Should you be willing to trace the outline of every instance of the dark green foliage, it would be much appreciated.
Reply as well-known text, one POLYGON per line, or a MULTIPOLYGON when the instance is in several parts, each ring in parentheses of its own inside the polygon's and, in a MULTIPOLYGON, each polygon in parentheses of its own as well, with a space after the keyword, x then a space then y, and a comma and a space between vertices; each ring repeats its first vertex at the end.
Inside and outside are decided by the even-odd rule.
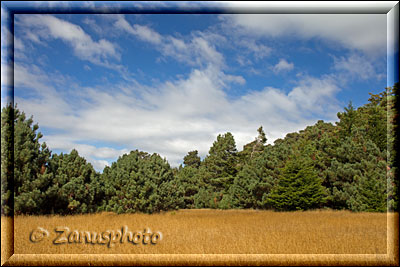
MULTIPOLYGON (((332 208, 343 209, 347 208, 353 210, 359 210, 354 202, 358 197, 360 184, 358 182, 363 181, 369 177, 377 180, 376 181, 379 185, 379 181, 383 181, 384 190, 386 187, 386 163, 384 158, 385 156, 373 142, 365 139, 354 142, 352 138, 348 137, 343 142, 337 149, 336 156, 332 161, 331 164, 324 172, 329 185, 331 185, 331 190, 332 202, 330 205, 332 208)), ((380 193, 384 198, 386 191, 380 193)))
POLYGON ((38 142, 42 135, 38 130, 38 125, 33 123, 32 117, 26 118, 25 112, 21 112, 16 108, 14 109, 10 104, 2 110, 2 175, 2 214, 13 215, 12 206, 12 190, 14 193, 14 214, 29 213, 41 213, 40 207, 44 198, 43 193, 37 188, 41 186, 41 181, 38 176, 43 168, 45 168, 51 153, 45 143, 41 144, 38 142))
POLYGON ((235 208, 264 208, 264 200, 272 188, 277 175, 274 169, 275 163, 272 158, 271 153, 267 152, 262 154, 254 158, 239 171, 230 190, 230 194, 232 195, 232 203, 235 208))
POLYGON ((400 123, 399 116, 397 112, 400 110, 399 91, 399 83, 397 83, 391 88, 387 88, 388 94, 387 102, 388 106, 388 152, 388 176, 389 180, 388 183, 391 188, 388 190, 389 210, 399 211, 398 201, 399 191, 398 192, 399 184, 399 178, 400 176, 398 166, 400 165, 398 152, 400 149, 400 143, 398 139, 400 134, 400 123))
POLYGON ((200 166, 201 162, 201 160, 199 156, 198 157, 198 152, 196 149, 195 151, 191 151, 187 153, 189 154, 184 157, 184 162, 183 162, 185 166, 197 168, 200 166))
POLYGON ((10 104, 2 109, 1 116, 1 215, 12 215, 14 206, 13 197, 14 186, 13 181, 14 172, 13 168, 14 136, 13 134, 14 130, 14 110, 10 104))
POLYGON ((214 191, 223 193, 227 191, 232 183, 237 172, 236 165, 238 161, 237 156, 237 151, 233 135, 229 132, 225 134, 217 136, 217 140, 213 144, 209 151, 209 155, 205 159, 202 167, 204 167, 207 173, 204 175, 208 176, 207 182, 212 186, 214 191))
POLYGON ((101 175, 101 179, 105 185, 105 198, 102 205, 99 210, 113 211, 118 213, 131 212, 142 212, 149 213, 178 208, 183 205, 182 191, 180 191, 177 183, 174 179, 172 170, 169 164, 157 154, 150 155, 150 154, 136 150, 127 155, 126 154, 121 157, 110 167, 106 167, 101 175))
POLYGON ((286 165, 283 169, 279 180, 267 197, 266 202, 267 205, 277 210, 283 211, 304 210, 321 207, 326 200, 326 194, 325 189, 321 184, 322 182, 314 169, 310 160, 304 160, 304 157, 300 158, 296 157, 287 161, 286 165))
POLYGON ((195 196, 199 191, 200 187, 198 179, 198 172, 199 172, 197 168, 189 166, 186 165, 183 169, 182 168, 176 176, 176 181, 178 186, 178 190, 182 193, 183 197, 183 208, 195 208, 195 196))
POLYGON ((249 162, 252 158, 257 156, 264 151, 265 144, 267 140, 265 133, 262 126, 260 126, 257 131, 258 131, 258 135, 253 142, 247 144, 243 147, 243 151, 238 152, 239 162, 240 160, 239 167, 240 167, 249 162))
POLYGON ((19 214, 74 214, 103 211, 151 213, 170 209, 190 208, 305 210, 317 208, 348 209, 354 211, 382 212, 398 209, 398 186, 396 162, 396 139, 398 116, 395 112, 398 83, 382 93, 370 96, 368 103, 356 109, 351 103, 339 113, 336 125, 321 120, 299 132, 286 134, 285 138, 275 140, 274 144, 266 145, 267 140, 263 127, 258 127, 258 136, 238 153, 233 135, 229 133, 219 135, 202 162, 197 150, 188 152, 179 168, 171 168, 167 161, 156 154, 150 154, 136 150, 122 156, 100 174, 73 149, 69 154, 52 155, 45 143, 40 144, 39 139, 43 136, 38 132, 38 126, 22 112, 9 106, 2 109, 1 134, 1 183, 2 214, 8 215, 19 214))
POLYGON ((361 176, 354 176, 355 184, 353 187, 354 192, 351 196, 348 202, 350 209, 356 211, 370 211, 385 212, 387 209, 387 182, 385 174, 385 169, 386 165, 382 160, 377 164, 371 164, 373 163, 362 161, 363 168, 367 170, 365 175, 361 176))
POLYGON ((44 214, 74 214, 92 212, 96 211, 95 204, 102 196, 101 184, 99 184, 99 176, 95 171, 90 163, 87 163, 85 159, 79 156, 77 150, 73 150, 68 154, 53 155, 44 173, 39 175, 38 180, 42 181, 42 188, 38 188, 45 194, 45 201, 41 206, 44 214))
POLYGON ((210 190, 211 189, 200 188, 198 193, 194 196, 194 207, 198 209, 201 208, 216 208, 218 207, 217 203, 217 199, 219 198, 218 194, 210 190))
POLYGON ((350 102, 347 107, 344 108, 346 112, 339 112, 338 111, 337 116, 340 120, 337 124, 338 128, 339 128, 340 134, 341 137, 350 136, 352 132, 353 128, 353 126, 357 121, 357 112, 355 111, 351 101, 350 102))

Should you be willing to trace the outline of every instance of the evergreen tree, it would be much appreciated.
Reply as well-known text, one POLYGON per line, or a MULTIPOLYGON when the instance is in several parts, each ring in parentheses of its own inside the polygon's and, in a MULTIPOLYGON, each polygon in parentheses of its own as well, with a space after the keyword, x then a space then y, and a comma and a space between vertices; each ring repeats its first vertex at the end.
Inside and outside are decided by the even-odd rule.
POLYGON ((2 210, 3 214, 12 215, 12 209, 11 192, 14 191, 14 214, 37 214, 41 212, 41 207, 44 197, 44 193, 39 190, 41 186, 41 181, 37 179, 39 174, 46 168, 49 157, 51 153, 45 143, 40 144, 39 140, 43 135, 37 131, 39 127, 38 124, 33 124, 33 117, 26 118, 26 114, 17 109, 9 105, 2 109, 2 210), (14 146, 9 146, 11 141, 14 146), (13 136, 10 135, 13 131, 13 136))
POLYGON ((188 152, 188 156, 187 154, 184 158, 184 165, 190 167, 199 168, 200 164, 201 164, 201 160, 199 156, 198 157, 198 152, 199 151, 196 150, 188 152))
POLYGON ((338 111, 337 116, 340 120, 337 124, 339 128, 341 137, 343 138, 351 135, 353 126, 357 121, 357 113, 353 106, 351 100, 348 105, 348 107, 345 107, 345 112, 339 112, 338 111))
POLYGON ((232 206, 236 208, 264 208, 264 202, 265 198, 270 192, 277 177, 277 173, 275 171, 276 162, 274 160, 274 156, 271 152, 271 146, 267 147, 263 153, 258 154, 252 158, 250 160, 237 174, 233 184, 230 189, 230 193, 232 197, 232 206))
POLYGON ((236 173, 237 155, 237 151, 233 135, 229 132, 223 135, 218 135, 217 140, 213 144, 209 151, 209 155, 205 158, 204 162, 204 166, 207 171, 212 176, 209 182, 216 189, 214 190, 218 192, 229 189, 229 187, 232 183, 236 173))
POLYGON ((312 163, 306 160, 298 158, 294 158, 286 162, 286 166, 283 168, 281 176, 278 182, 274 187, 266 200, 267 204, 277 210, 304 210, 321 207, 321 206, 326 200, 326 194, 325 189, 321 184, 322 182, 313 168, 312 163))
POLYGON ((14 116, 15 112, 10 103, 2 109, 1 116, 1 215, 13 215, 14 204, 13 199, 14 183, 13 179, 14 175, 13 163, 14 153, 14 116))
POLYGON ((266 135, 264 131, 262 126, 260 126, 257 131, 258 135, 255 139, 255 140, 245 145, 244 144, 243 150, 238 153, 239 163, 240 167, 241 167, 246 164, 254 157, 258 155, 259 153, 263 152, 265 145, 267 141, 266 135))
POLYGON ((194 204, 195 208, 199 209, 204 208, 217 208, 218 206, 218 200, 220 197, 217 193, 208 188, 202 187, 201 186, 198 192, 198 193, 194 195, 194 204))
POLYGON ((362 164, 364 168, 368 170, 365 175, 361 176, 355 176, 355 182, 354 193, 350 197, 348 202, 350 210, 357 211, 380 212, 387 212, 387 183, 386 176, 381 174, 385 171, 386 164, 382 161, 376 164, 369 162, 363 161, 362 164))
POLYGON ((45 201, 42 208, 44 214, 77 214, 97 211, 96 202, 100 200, 103 195, 100 188, 98 173, 94 170, 93 166, 80 156, 74 148, 69 154, 53 155, 49 162, 49 166, 43 174, 39 175, 39 179, 43 181, 42 183, 46 187, 40 188, 45 194, 45 201))
POLYGON ((150 154, 136 150, 122 156, 110 167, 105 168, 101 177, 105 186, 105 198, 99 210, 113 211, 118 213, 131 212, 140 212, 151 213, 166 210, 175 209, 183 206, 183 197, 169 164, 157 154, 150 154))
POLYGON ((184 200, 183 207, 186 208, 195 208, 194 198, 195 196, 199 191, 200 187, 199 182, 198 169, 194 167, 190 166, 186 166, 180 170, 176 175, 176 181, 178 185, 178 189, 181 193, 183 196, 183 202, 184 200))

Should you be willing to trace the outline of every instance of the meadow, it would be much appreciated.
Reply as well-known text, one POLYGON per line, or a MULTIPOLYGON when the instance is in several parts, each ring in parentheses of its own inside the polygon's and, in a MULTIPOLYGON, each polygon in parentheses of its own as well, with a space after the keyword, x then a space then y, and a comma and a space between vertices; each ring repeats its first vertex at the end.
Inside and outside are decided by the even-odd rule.
MULTIPOLYGON (((387 233, 389 219, 399 215, 380 213, 355 213, 347 211, 329 211, 281 212, 250 210, 215 210, 183 210, 153 214, 121 214, 107 213, 67 216, 15 216, 14 221, 14 254, 21 254, 126 254, 259 254, 386 254, 388 238, 387 233), (161 233, 162 237, 156 240, 155 245, 150 241, 145 244, 142 239, 132 243, 127 236, 124 241, 102 244, 77 238, 61 231, 62 227, 68 227, 71 233, 76 229, 78 234, 86 231, 109 234, 114 230, 115 235, 110 239, 120 240, 116 233, 125 226, 134 233, 144 233, 145 229, 161 233), (39 227, 48 231, 48 235, 41 241, 35 241, 31 232, 39 227), (57 239, 62 239, 62 234, 66 237, 64 242, 53 242, 57 239), (59 232, 54 231, 57 227, 59 232)), ((4 216, 1 223, 4 224, 4 216)))

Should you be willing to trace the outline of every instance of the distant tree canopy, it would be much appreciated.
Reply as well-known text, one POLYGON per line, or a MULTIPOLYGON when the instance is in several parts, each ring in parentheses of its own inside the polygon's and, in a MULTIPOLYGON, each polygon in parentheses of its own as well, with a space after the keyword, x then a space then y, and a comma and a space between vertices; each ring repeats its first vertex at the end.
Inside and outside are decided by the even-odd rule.
POLYGON ((68 153, 53 154, 44 143, 38 142, 42 136, 32 118, 27 118, 24 112, 9 105, 2 109, 1 118, 1 199, 3 215, 24 214, 75 214, 106 211, 121 213, 139 212, 152 213, 164 210, 202 208, 237 209, 269 209, 284 211, 324 208, 382 212, 398 209, 398 180, 394 179, 396 171, 396 144, 394 140, 398 118, 395 114, 395 95, 398 89, 398 84, 379 94, 371 94, 367 104, 356 109, 351 103, 337 114, 338 120, 335 125, 321 121, 298 132, 287 134, 285 138, 276 140, 273 144, 266 144, 267 140, 263 127, 258 127, 255 140, 245 145, 241 151, 237 150, 234 136, 229 132, 217 136, 208 153, 202 161, 197 150, 189 151, 183 159, 183 166, 173 168, 157 154, 150 154, 136 150, 122 156, 99 174, 75 149, 68 153))

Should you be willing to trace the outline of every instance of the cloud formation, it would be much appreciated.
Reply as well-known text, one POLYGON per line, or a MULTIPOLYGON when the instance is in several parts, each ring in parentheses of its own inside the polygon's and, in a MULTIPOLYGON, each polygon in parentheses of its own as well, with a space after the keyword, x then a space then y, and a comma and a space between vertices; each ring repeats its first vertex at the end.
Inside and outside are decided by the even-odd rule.
POLYGON ((173 58, 173 59, 187 64, 193 66, 205 66, 209 64, 213 64, 221 67, 225 64, 223 55, 217 51, 215 47, 207 38, 216 38, 216 36, 204 34, 205 33, 195 33, 187 40, 186 40, 169 35, 164 36, 147 26, 143 25, 135 24, 132 26, 123 15, 119 15, 113 25, 118 29, 131 34, 143 41, 147 42, 155 46, 155 49, 159 50, 163 56, 173 58))
POLYGON ((262 37, 276 37, 287 36, 296 38, 307 39, 317 38, 338 44, 346 48, 359 50, 369 54, 386 53, 386 14, 235 14, 231 15, 221 15, 220 19, 226 23, 226 27, 237 33, 262 37))
MULTIPOLYGON (((218 133, 233 132, 239 150, 245 144, 252 141, 256 135, 256 128, 263 125, 270 143, 277 138, 282 138, 288 132, 296 131, 315 122, 314 113, 331 118, 334 113, 329 114, 329 106, 335 111, 337 107, 331 100, 339 89, 330 77, 319 79, 305 76, 287 95, 277 88, 267 87, 260 91, 250 91, 239 99, 231 100, 224 91, 224 86, 228 86, 231 82, 229 77, 219 70, 211 66, 205 69, 194 69, 187 77, 169 81, 156 88, 149 87, 145 88, 127 87, 123 84, 118 85, 111 91, 100 88, 78 88, 85 97, 72 99, 66 97, 64 90, 68 82, 61 84, 49 83, 51 74, 46 74, 35 66, 16 66, 16 79, 20 87, 28 87, 28 81, 37 89, 35 99, 16 98, 17 105, 28 114, 32 114, 41 127, 50 128, 62 133, 48 135, 44 138, 52 149, 70 149, 75 148, 100 170, 107 160, 115 160, 117 156, 130 150, 139 149, 152 153, 156 152, 167 158, 173 166, 177 166, 188 151, 197 149, 204 158, 218 133), (82 145, 85 141, 90 142, 99 142, 107 145, 101 146, 82 145), (110 148, 116 145, 124 149, 110 148)), ((70 92, 78 89, 69 88, 70 92)))
POLYGON ((359 79, 363 80, 376 79, 380 79, 384 77, 384 74, 377 74, 376 70, 371 61, 371 60, 364 56, 357 54, 352 54, 346 57, 342 56, 343 57, 334 57, 334 63, 333 68, 336 70, 341 72, 347 76, 351 78, 359 79))
POLYGON ((290 63, 284 59, 280 59, 280 60, 276 65, 272 67, 272 69, 276 74, 281 72, 288 71, 292 70, 294 68, 294 64, 292 63, 290 63))
POLYGON ((162 39, 161 35, 156 32, 147 26, 143 26, 141 25, 135 24, 131 26, 124 17, 123 15, 119 15, 114 25, 118 28, 125 30, 127 32, 136 36, 140 39, 154 44, 160 44, 162 39))
POLYGON ((80 26, 50 15, 16 15, 18 24, 22 25, 24 29, 24 37, 35 43, 44 44, 44 41, 51 39, 60 39, 72 47, 76 56, 82 59, 87 60, 95 64, 100 64, 109 58, 120 59, 120 55, 115 45, 107 40, 103 39, 96 41, 93 40, 91 36, 84 32, 80 26))
MULTIPOLYGON (((25 35, 16 40, 30 40, 34 44, 45 46, 53 39, 61 40, 71 46, 75 56, 98 65, 118 70, 122 79, 104 79, 104 83, 88 83, 84 86, 57 71, 45 72, 43 66, 22 61, 15 64, 16 98, 19 107, 47 130, 44 139, 51 149, 65 151, 75 148, 99 170, 122 154, 135 149, 158 153, 175 166, 179 165, 188 151, 197 150, 204 158, 217 135, 230 131, 234 135, 238 150, 256 138, 258 126, 262 125, 266 131, 268 143, 314 123, 320 119, 334 121, 341 105, 335 97, 342 89, 344 77, 366 80, 378 75, 373 62, 363 52, 372 53, 383 45, 379 35, 371 38, 364 31, 357 33, 366 17, 354 17, 354 29, 348 29, 349 17, 314 16, 258 15, 220 15, 223 26, 216 26, 202 31, 196 30, 184 35, 178 33, 162 34, 149 24, 129 20, 123 15, 87 18, 82 22, 92 28, 89 32, 114 40, 95 26, 96 19, 104 19, 113 29, 115 39, 128 35, 120 46, 104 39, 96 39, 76 24, 49 15, 31 15, 17 19, 18 23, 27 25, 25 35), (331 56, 333 63, 324 74, 294 75, 282 86, 268 80, 271 76, 278 79, 275 75, 299 68, 302 62, 294 61, 289 54, 278 53, 279 45, 269 41, 271 37, 289 37, 304 39, 321 39, 345 47, 348 57, 341 53, 331 56), (147 73, 152 80, 141 83, 132 78, 127 65, 118 65, 108 60, 119 61, 130 46, 132 41, 139 42, 159 53, 149 58, 155 66, 161 61, 170 61, 174 64, 183 64, 188 72, 171 74, 161 81, 147 73), (245 76, 246 68, 248 72, 265 71, 252 81, 245 76), (231 66, 231 62, 239 62, 239 66, 231 66)), ((94 74, 95 68, 85 61, 84 72, 94 74)), ((371 16, 373 22, 381 24, 381 17, 371 16)), ((24 49, 24 42, 17 41, 17 48, 24 49)), ((140 64, 131 64, 130 68, 140 68, 140 64)), ((377 29, 371 26, 373 33, 377 29)))

